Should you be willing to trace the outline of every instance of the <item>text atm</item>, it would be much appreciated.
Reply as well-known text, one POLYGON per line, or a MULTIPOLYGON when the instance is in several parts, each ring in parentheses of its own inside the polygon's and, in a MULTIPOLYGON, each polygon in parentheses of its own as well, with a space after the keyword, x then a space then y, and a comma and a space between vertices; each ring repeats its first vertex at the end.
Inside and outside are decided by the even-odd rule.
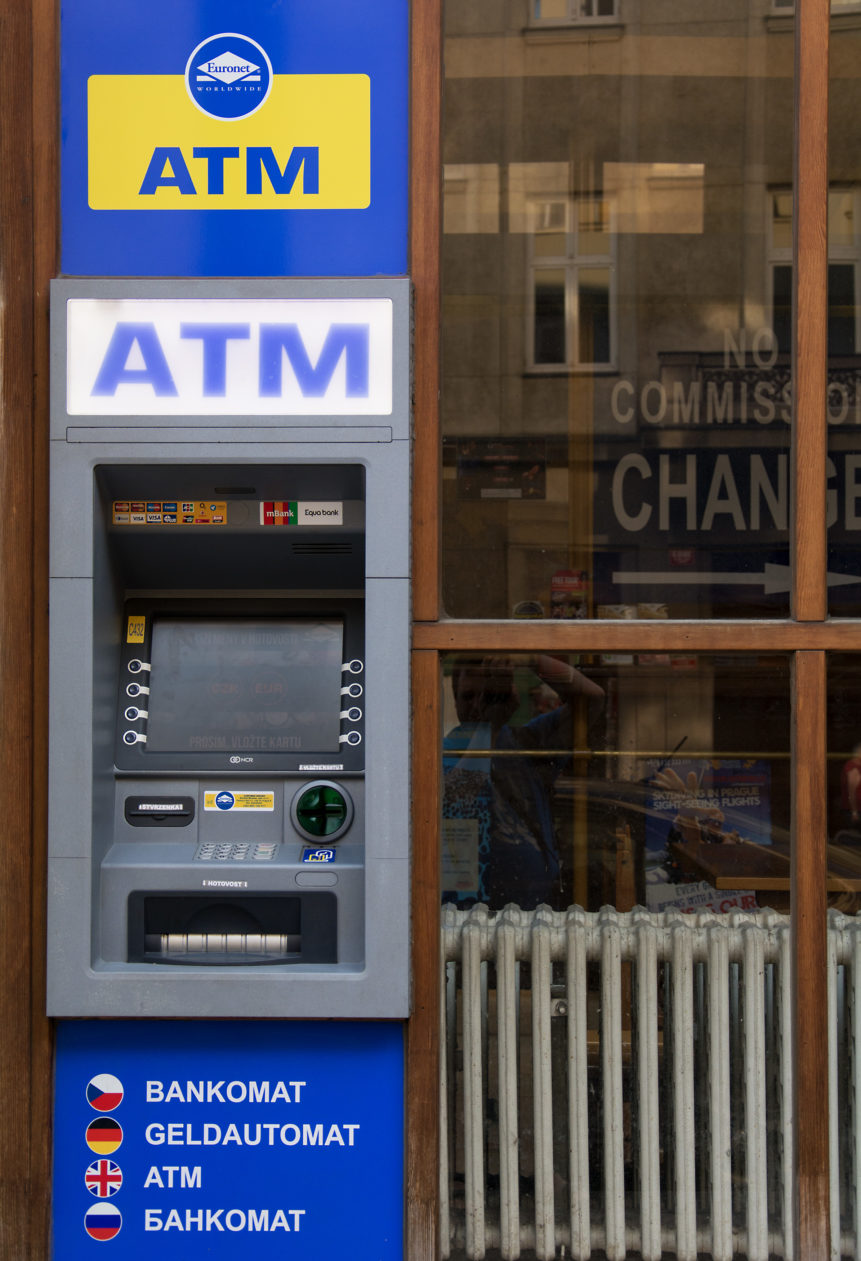
POLYGON ((53 1016, 405 1017, 408 1013, 409 294, 407 281, 79 281, 56 281, 53 293, 50 858, 48 1011, 53 1016))

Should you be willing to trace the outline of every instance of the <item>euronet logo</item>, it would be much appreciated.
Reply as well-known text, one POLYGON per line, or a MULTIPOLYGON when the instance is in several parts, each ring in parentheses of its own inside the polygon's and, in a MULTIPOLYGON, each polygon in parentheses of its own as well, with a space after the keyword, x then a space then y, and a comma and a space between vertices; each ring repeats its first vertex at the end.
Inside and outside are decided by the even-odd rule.
POLYGON ((185 77, 187 91, 194 105, 209 117, 225 120, 247 118, 263 106, 272 87, 273 75, 271 62, 265 50, 254 40, 238 33, 221 33, 204 39, 193 51, 186 64, 185 77))

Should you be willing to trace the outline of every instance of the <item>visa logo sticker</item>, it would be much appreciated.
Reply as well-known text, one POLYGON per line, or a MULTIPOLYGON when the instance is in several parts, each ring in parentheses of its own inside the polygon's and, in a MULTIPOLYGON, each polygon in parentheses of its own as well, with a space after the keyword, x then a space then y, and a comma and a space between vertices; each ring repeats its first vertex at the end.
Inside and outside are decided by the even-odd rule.
POLYGON ((292 299, 74 299, 67 300, 67 410, 70 415, 152 416, 157 415, 391 415, 393 393, 393 304, 390 298, 292 299))
MULTIPOLYGON (((96 75, 88 79, 88 202, 92 210, 181 210, 366 209, 370 204, 370 78, 362 74, 272 75, 270 92, 249 116, 214 117, 190 99, 184 75, 96 75)), ((219 99, 254 90, 252 62, 203 60, 209 82, 199 85, 219 99)))

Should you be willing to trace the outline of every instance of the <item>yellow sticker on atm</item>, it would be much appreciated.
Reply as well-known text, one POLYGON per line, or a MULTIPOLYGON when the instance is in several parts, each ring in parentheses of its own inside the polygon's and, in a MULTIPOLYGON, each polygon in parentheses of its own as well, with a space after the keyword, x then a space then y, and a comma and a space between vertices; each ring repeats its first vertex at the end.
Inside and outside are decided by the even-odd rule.
POLYGON ((204 796, 204 807, 205 811, 255 810, 274 811, 274 792, 234 792, 226 790, 218 791, 205 791, 204 796))
POLYGON ((127 628, 126 643, 140 644, 145 642, 146 620, 144 616, 129 616, 127 622, 127 628))

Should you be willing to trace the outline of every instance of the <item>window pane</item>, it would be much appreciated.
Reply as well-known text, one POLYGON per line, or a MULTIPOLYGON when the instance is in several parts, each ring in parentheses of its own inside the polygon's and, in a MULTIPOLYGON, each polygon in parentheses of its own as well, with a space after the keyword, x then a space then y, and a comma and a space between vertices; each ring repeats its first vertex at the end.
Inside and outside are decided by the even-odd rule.
MULTIPOLYGON (((457 172, 491 170, 499 203, 495 216, 482 202, 481 230, 462 212, 443 242, 443 596, 446 613, 458 617, 549 616, 565 574, 582 575, 576 613, 599 618, 612 609, 661 605, 672 618, 786 616, 789 608, 789 474, 793 40, 790 22, 756 23, 747 5, 716 10, 691 1, 638 8, 636 21, 622 9, 611 39, 549 27, 539 35, 522 19, 594 21, 609 15, 611 4, 543 0, 527 9, 500 5, 446 7, 445 186, 458 189, 457 172), (534 454, 533 478, 499 484, 500 444, 534 454)), ((834 275, 833 337, 844 348, 853 331, 855 290, 845 269, 834 275)), ((833 211, 845 223, 845 198, 833 211)))
POLYGON ((828 161, 829 184, 828 225, 828 462, 827 466, 829 610, 833 616, 858 617, 861 588, 858 547, 861 540, 861 442, 861 359, 859 337, 859 267, 861 263, 861 123, 857 106, 861 49, 861 31, 856 20, 845 15, 832 21, 829 64, 830 70, 828 161))
POLYGON ((557 20, 565 20, 568 16, 569 0, 533 0, 534 6, 533 12, 536 19, 548 21, 557 20))
POLYGON ((832 654, 829 660, 828 685, 828 852, 829 904, 852 914, 861 909, 861 657, 848 654, 832 654))
POLYGON ((828 356, 853 355, 855 351, 855 268, 851 263, 829 264, 828 271, 828 356))
POLYGON ((775 265, 772 271, 773 294, 772 301, 772 325, 778 350, 782 354, 790 354, 792 335, 791 314, 792 292, 792 267, 787 264, 775 265))
POLYGON ((454 655, 445 660, 442 832, 444 1003, 442 1042, 447 1070, 442 1121, 447 1162, 445 1254, 458 1261, 483 1253, 475 1240, 486 1230, 489 1245, 509 1231, 504 1255, 532 1257, 536 1231, 542 1233, 542 1256, 726 1256, 765 1221, 773 1254, 785 1256, 793 1204, 788 1040, 782 1032, 789 1000, 789 919, 757 914, 763 906, 785 911, 789 896, 789 671, 783 656, 636 654, 581 657, 454 655), (748 1109, 752 1080, 760 1091, 756 1119, 748 1109), (568 1249, 572 1221, 578 1222, 576 1248, 568 1249), (648 1214, 637 1188, 649 1194, 648 1214))
POLYGON ((829 246, 831 250, 846 248, 852 249, 855 242, 855 196, 852 190, 833 190, 829 193, 828 204, 828 226, 829 246))
POLYGON ((792 250, 792 196, 790 191, 775 192, 772 198, 772 248, 788 252, 792 250))
POLYGON ((543 903, 561 910, 574 903, 595 911, 602 906, 695 909, 698 904, 720 910, 788 907, 790 787, 788 665, 784 657, 676 655, 672 654, 604 654, 587 658, 452 656, 445 663, 443 899, 462 906, 483 902, 497 912, 510 902, 529 910, 543 903))
POLYGON ((578 275, 578 333, 580 341, 579 359, 582 364, 592 363, 601 364, 610 362, 610 275, 606 270, 592 269, 581 269, 578 275))
POLYGON ((559 270, 542 270, 535 273, 535 362, 539 364, 564 364, 566 360, 565 273, 559 270))
POLYGON ((609 215, 609 204, 605 199, 591 198, 583 198, 578 203, 578 228, 577 251, 580 256, 599 255, 607 255, 611 250, 609 215))

